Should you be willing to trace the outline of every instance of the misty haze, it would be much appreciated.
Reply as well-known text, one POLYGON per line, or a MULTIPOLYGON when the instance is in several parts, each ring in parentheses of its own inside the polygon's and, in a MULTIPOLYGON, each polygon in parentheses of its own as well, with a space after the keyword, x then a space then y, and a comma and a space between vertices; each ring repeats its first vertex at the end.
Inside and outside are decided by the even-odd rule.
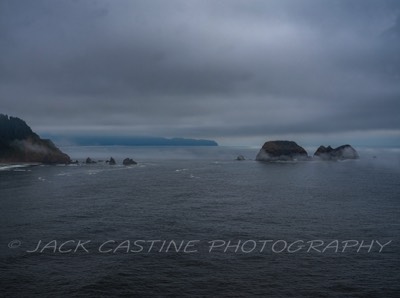
POLYGON ((399 296, 400 236, 400 0, 165 0, 0 0, 0 288, 3 297, 395 297, 399 296))

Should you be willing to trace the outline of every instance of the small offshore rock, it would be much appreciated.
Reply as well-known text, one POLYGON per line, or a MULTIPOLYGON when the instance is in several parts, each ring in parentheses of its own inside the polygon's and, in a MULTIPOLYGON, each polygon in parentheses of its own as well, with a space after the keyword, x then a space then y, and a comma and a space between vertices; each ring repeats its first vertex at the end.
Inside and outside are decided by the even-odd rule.
POLYGON ((97 162, 93 160, 89 157, 88 157, 85 162, 87 164, 94 164, 97 162))
POLYGON ((110 165, 115 165, 116 163, 115 159, 112 157, 111 156, 110 160, 109 160, 106 162, 110 165))
POLYGON ((245 157, 242 155, 238 155, 236 159, 236 160, 241 161, 245 160, 245 157))
POLYGON ((130 158, 125 158, 123 161, 123 165, 133 165, 137 164, 137 162, 130 158))

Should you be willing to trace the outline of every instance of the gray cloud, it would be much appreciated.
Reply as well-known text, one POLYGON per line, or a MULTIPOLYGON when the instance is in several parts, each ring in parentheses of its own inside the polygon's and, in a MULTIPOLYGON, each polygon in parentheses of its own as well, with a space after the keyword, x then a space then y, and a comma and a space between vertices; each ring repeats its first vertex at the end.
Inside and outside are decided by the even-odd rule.
POLYGON ((241 138, 250 137, 263 141, 270 136, 353 133, 356 140, 358 133, 371 131, 371 139, 389 131, 396 137, 400 137, 400 30, 400 5, 398 1, 367 0, 321 1, 316 0, 284 1, 235 0, 231 1, 159 0, 133 1, 18 1, 4 0, 0 3, 0 105, 2 112, 22 117, 41 132, 74 133, 92 133, 105 130, 110 133, 214 138, 218 140, 228 137, 240 143, 241 138))

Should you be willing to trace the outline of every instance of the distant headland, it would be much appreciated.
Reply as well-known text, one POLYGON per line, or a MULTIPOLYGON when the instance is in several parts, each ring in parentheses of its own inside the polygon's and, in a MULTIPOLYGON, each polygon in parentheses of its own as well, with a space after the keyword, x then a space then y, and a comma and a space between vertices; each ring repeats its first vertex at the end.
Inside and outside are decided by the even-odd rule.
POLYGON ((64 136, 48 135, 51 139, 57 142, 58 141, 61 143, 66 141, 68 143, 79 146, 218 146, 217 142, 213 140, 200 139, 180 138, 166 138, 162 137, 142 136, 109 136, 105 135, 99 136, 64 136))

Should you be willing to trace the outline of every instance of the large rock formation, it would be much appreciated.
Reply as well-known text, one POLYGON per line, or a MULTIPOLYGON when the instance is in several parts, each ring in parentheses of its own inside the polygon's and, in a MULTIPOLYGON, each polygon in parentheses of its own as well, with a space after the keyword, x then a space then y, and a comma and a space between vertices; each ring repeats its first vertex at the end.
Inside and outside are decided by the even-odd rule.
POLYGON ((331 146, 325 147, 321 145, 314 154, 314 156, 323 160, 339 160, 352 159, 356 159, 360 158, 356 150, 351 146, 347 144, 348 145, 343 145, 336 148, 332 148, 331 146))
POLYGON ((296 143, 292 141, 267 141, 260 150, 256 157, 256 160, 261 161, 284 161, 303 160, 308 160, 308 155, 304 148, 303 148, 296 143))
POLYGON ((51 140, 46 139, 42 139, 35 133, 31 129, 24 121, 16 117, 9 117, 6 115, 0 114, 0 163, 12 163, 29 162, 51 164, 67 164, 71 162, 70 157, 55 146, 51 140))

